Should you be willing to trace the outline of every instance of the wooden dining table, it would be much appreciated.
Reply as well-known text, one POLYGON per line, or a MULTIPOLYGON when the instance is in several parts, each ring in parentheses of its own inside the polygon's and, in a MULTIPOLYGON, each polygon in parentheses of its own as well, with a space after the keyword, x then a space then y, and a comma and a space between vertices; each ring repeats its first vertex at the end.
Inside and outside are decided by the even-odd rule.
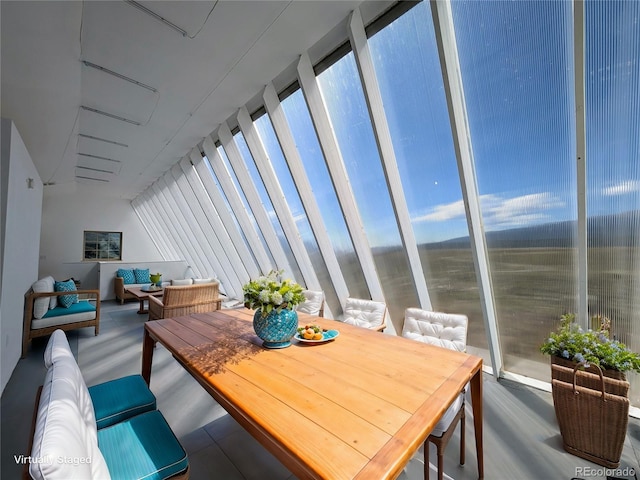
POLYGON ((299 324, 315 323, 325 329, 338 329, 339 335, 331 341, 312 344, 292 340, 291 347, 266 350, 252 328, 253 310, 237 309, 195 314, 147 322, 144 329, 142 364, 142 377, 150 384, 153 354, 156 343, 163 345, 173 356, 229 414, 300 479, 391 479, 396 478, 467 383, 470 382, 479 479, 483 478, 482 407, 482 358, 322 318, 299 314, 299 324))

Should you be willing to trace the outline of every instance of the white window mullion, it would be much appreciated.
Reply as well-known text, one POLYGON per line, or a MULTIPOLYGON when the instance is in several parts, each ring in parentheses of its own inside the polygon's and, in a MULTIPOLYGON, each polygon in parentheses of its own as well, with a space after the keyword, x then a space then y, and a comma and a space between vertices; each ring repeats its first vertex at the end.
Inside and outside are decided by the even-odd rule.
POLYGON ((372 299, 378 301, 384 301, 384 294, 377 274, 373 257, 371 250, 348 178, 344 164, 331 123, 324 105, 317 80, 308 54, 304 52, 299 61, 297 67, 298 78, 312 119, 327 166, 335 187, 337 196, 343 212, 348 230, 363 271, 364 276, 372 299))
POLYGON ((286 118, 274 86, 271 82, 266 88, 263 97, 268 114, 294 181, 296 185, 308 219, 317 243, 331 278, 334 288, 342 306, 344 307, 345 301, 349 294, 347 286, 334 250, 309 181, 286 118))
POLYGON ((192 247, 194 254, 204 266, 204 270, 200 275, 201 278, 209 277, 216 271, 216 267, 210 261, 205 249, 211 249, 201 243, 206 239, 199 224, 193 217, 190 207, 172 176, 169 170, 162 177, 167 187, 169 193, 174 200, 180 214, 179 219, 185 234, 185 240, 189 238, 188 244, 192 247))
POLYGON ((180 249, 173 231, 167 224, 165 211, 161 212, 157 209, 157 201, 158 195, 153 191, 153 187, 150 187, 144 192, 143 197, 145 201, 145 207, 149 210, 150 214, 155 220, 158 226, 158 230, 165 236, 167 243, 174 252, 178 259, 185 259, 184 253, 180 249))
POLYGON ((140 197, 138 197, 131 202, 131 204, 140 221, 150 237, 152 241, 157 247, 165 261, 174 259, 171 252, 167 246, 166 239, 162 236, 159 235, 159 231, 157 229, 157 224, 153 222, 146 209, 145 209, 140 197))
POLYGON ((204 212, 200 203, 184 174, 180 164, 185 161, 190 164, 189 158, 184 157, 182 161, 172 167, 170 171, 191 210, 195 220, 202 230, 203 236, 202 243, 204 252, 209 262, 215 269, 213 273, 219 278, 223 285, 225 293, 233 297, 237 297, 238 292, 232 286, 239 283, 235 268, 231 264, 229 260, 229 254, 223 248, 218 238, 218 233, 212 227, 207 217, 204 212))
MULTIPOLYGON (((197 148, 193 148, 189 159, 184 159, 180 162, 180 166, 185 176, 186 181, 190 184, 195 196, 200 203, 203 213, 208 220, 212 228, 216 233, 217 238, 235 273, 234 276, 237 280, 237 283, 232 285, 233 291, 241 291, 242 286, 250 276, 243 261, 242 254, 246 254, 252 260, 251 254, 248 250, 241 236, 238 234, 238 245, 234 244, 229 231, 221 217, 221 213, 225 212, 229 217, 230 215, 223 201, 221 201, 223 210, 221 212, 212 201, 206 189, 196 171, 192 162, 194 158, 204 162, 197 148), (243 248, 241 255, 239 247, 243 248)), ((233 231, 237 232, 237 229, 231 218, 230 225, 233 231)), ((255 262, 251 262, 256 270, 255 262)), ((219 192, 215 189, 218 196, 220 196, 219 192)))
POLYGON ((439 57, 442 70, 445 93, 449 114, 453 139, 470 237, 484 319, 494 376, 501 376, 504 368, 499 339, 492 284, 486 242, 481 213, 469 126, 454 28, 451 6, 448 0, 436 0, 431 6, 439 57))
POLYGON ((352 47, 370 117, 374 135, 384 171, 404 248, 408 259, 421 307, 428 310, 432 309, 424 273, 404 193, 382 99, 360 11, 356 9, 352 13, 348 23, 349 34, 352 47))
POLYGON ((163 176, 152 186, 159 202, 158 208, 162 208, 166 216, 166 223, 173 231, 176 242, 180 245, 180 249, 184 254, 189 265, 191 265, 194 273, 200 277, 206 272, 207 268, 201 261, 190 242, 187 241, 188 237, 181 222, 181 213, 169 191, 163 176))
POLYGON ((229 211, 229 207, 215 183, 208 165, 197 149, 193 149, 190 156, 192 165, 195 170, 186 174, 192 184, 196 182, 196 177, 201 183, 204 190, 208 196, 215 214, 227 235, 226 241, 230 243, 229 248, 233 248, 236 252, 242 266, 238 268, 240 278, 243 284, 249 279, 257 277, 261 272, 247 243, 246 236, 244 238, 238 228, 239 220, 237 224, 232 215, 236 215, 229 211))
POLYGON ((293 270, 291 267, 266 210, 262 202, 240 151, 226 122, 221 124, 218 130, 218 135, 229 160, 257 223, 276 263, 276 269, 284 269, 288 276, 293 277, 293 270))
POLYGON ((584 4, 582 0, 573 1, 574 29, 574 75, 576 123, 576 162, 577 184, 577 239, 578 271, 578 321, 584 329, 589 328, 588 307, 588 266, 587 217, 587 195, 586 150, 585 90, 584 63, 585 42, 584 33, 584 4))
MULTIPOLYGON (((203 143, 203 149, 232 209, 237 220, 259 266, 263 273, 267 273, 272 267, 267 253, 251 221, 249 214, 246 209, 232 179, 223 162, 211 137, 206 137, 203 143)), ((201 178, 206 178, 203 171, 205 166, 202 162, 196 165, 200 173, 201 178)), ((252 278, 255 278, 250 266, 246 269, 252 274, 252 278)), ((210 194, 215 190, 209 186, 208 190, 210 194)))
POLYGON ((311 262, 310 258, 296 226, 291 212, 287 204, 285 197, 258 133, 246 107, 241 107, 237 117, 240 127, 273 206, 283 231, 303 276, 304 284, 310 290, 321 290, 321 286, 311 262))

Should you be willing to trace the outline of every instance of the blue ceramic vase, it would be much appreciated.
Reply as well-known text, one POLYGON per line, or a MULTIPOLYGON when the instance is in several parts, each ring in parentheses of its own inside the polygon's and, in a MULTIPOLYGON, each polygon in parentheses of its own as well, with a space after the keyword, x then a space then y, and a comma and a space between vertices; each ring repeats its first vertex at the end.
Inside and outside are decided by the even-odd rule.
POLYGON ((290 341, 297 331, 298 321, 297 312, 292 310, 284 309, 278 313, 274 308, 266 317, 262 317, 262 312, 260 308, 255 311, 253 322, 253 327, 255 332, 263 341, 264 348, 285 348, 291 345, 290 341))

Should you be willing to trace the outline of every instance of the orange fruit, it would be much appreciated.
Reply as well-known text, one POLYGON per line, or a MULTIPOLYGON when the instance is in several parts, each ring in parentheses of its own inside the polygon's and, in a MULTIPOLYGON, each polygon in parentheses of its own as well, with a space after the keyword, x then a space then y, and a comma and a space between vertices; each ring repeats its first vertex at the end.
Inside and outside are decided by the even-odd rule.
POLYGON ((315 333, 313 337, 313 340, 322 340, 323 336, 322 332, 317 332, 319 333, 315 333))

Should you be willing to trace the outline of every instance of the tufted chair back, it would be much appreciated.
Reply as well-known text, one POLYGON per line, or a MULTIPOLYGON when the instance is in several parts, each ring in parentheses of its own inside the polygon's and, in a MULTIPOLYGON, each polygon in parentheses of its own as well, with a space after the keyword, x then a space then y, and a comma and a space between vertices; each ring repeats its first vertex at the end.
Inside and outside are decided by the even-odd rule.
POLYGON ((296 310, 300 312, 306 313, 312 315, 316 315, 322 317, 324 316, 324 295, 323 291, 304 290, 303 293, 306 299, 303 303, 299 304, 296 310))
POLYGON ((411 339, 462 352, 466 351, 468 318, 464 315, 460 314, 452 314, 428 311, 417 308, 407 308, 405 311, 405 316, 402 336, 411 339))
POLYGON ((382 330, 386 327, 385 320, 387 310, 386 303, 370 300, 351 298, 347 298, 345 304, 343 321, 352 325, 378 330, 382 330))

